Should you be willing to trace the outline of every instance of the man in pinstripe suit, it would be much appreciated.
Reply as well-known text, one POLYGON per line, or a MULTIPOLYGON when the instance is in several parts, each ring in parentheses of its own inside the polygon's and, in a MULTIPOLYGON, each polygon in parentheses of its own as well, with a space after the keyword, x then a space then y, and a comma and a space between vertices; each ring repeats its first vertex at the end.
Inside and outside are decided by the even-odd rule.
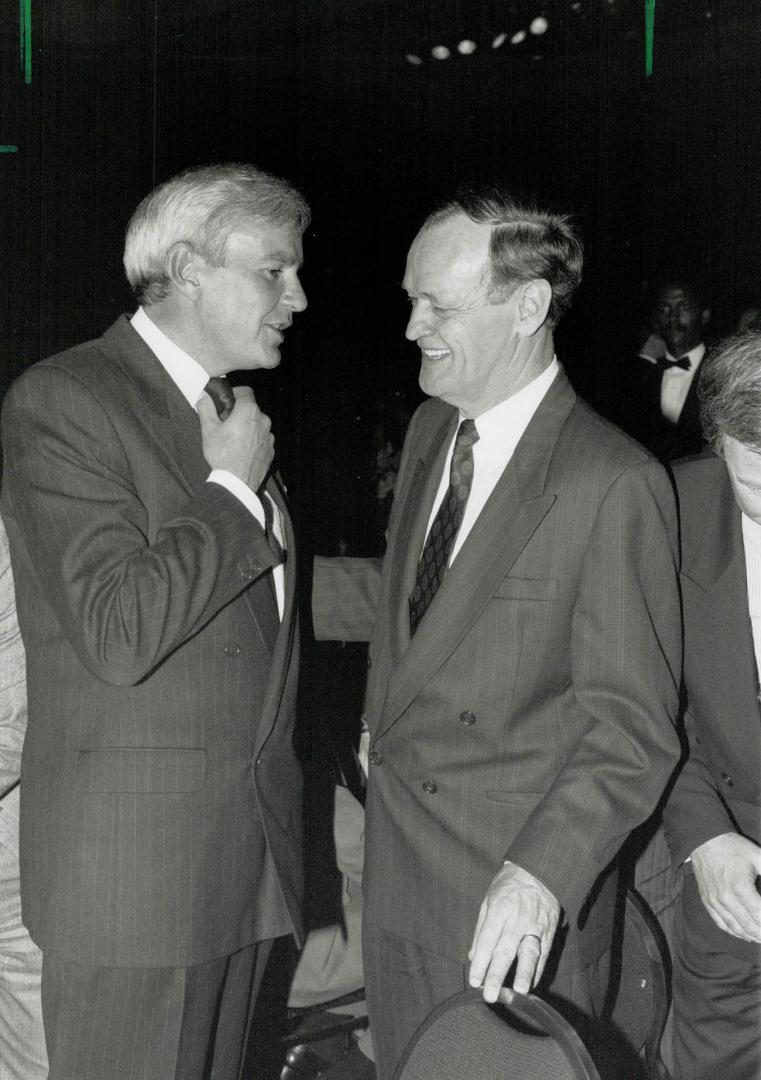
POLYGON ((132 321, 121 317, 102 337, 33 366, 11 387, 2 417, 5 464, 3 506, 14 563, 20 623, 27 651, 30 718, 22 763, 21 882, 24 921, 43 953, 42 998, 51 1080, 238 1080, 256 993, 272 938, 300 931, 300 775, 291 744, 297 658, 293 537, 282 489, 271 471, 274 438, 249 389, 206 388, 208 379, 236 369, 274 368, 286 328, 307 303, 298 276, 309 209, 289 184, 246 165, 191 169, 148 195, 131 219, 124 264, 140 306, 132 321))
POLYGON ((664 470, 650 455, 579 402, 554 355, 552 328, 568 306, 581 275, 581 247, 566 219, 520 204, 501 191, 467 191, 428 217, 409 250, 404 285, 412 307, 406 335, 421 350, 420 386, 430 397, 413 417, 403 449, 382 570, 357 560, 322 560, 316 565, 314 611, 318 636, 371 638, 366 710, 369 750, 363 927, 367 992, 379 1080, 389 1080, 409 1038, 432 1007, 471 983, 493 1002, 506 976, 520 993, 536 986, 576 1021, 601 1015, 607 988, 616 894, 615 854, 631 828, 649 816, 679 756, 675 721, 681 650, 673 498, 664 470))

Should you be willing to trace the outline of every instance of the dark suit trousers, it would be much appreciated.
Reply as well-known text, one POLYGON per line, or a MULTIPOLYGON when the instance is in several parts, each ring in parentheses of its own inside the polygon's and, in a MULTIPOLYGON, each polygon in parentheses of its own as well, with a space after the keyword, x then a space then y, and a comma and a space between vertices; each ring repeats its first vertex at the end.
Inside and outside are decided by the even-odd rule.
POLYGON ((686 871, 675 924, 673 958, 674 1053, 676 1080, 758 1080, 761 1076, 761 947, 733 938, 716 927, 700 899, 694 875, 686 871))
MULTIPOLYGON (((467 977, 468 965, 438 956, 412 942, 382 928, 366 917, 363 926, 363 942, 367 1001, 378 1080, 390 1080, 407 1044, 418 1027, 437 1005, 468 987, 467 977)), ((603 1014, 610 972, 610 951, 581 971, 555 976, 546 991, 542 988, 539 994, 568 1019, 588 1045, 593 1057, 602 1064, 601 1076, 619 1079, 633 1074, 625 1069, 619 1055, 614 1063, 606 1045, 601 1051, 598 1036, 600 1027, 595 1020, 603 1014)))
POLYGON ((60 961, 43 953, 42 982, 42 1009, 50 1065, 49 1080, 239 1080, 254 1005, 271 946, 269 941, 249 946, 232 955, 189 968, 101 968, 60 961))

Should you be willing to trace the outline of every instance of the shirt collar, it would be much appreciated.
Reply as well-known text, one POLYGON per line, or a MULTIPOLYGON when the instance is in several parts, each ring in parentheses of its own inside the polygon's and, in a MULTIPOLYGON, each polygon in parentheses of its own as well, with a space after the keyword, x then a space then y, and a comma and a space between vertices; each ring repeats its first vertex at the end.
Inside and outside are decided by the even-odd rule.
POLYGON ((542 373, 515 394, 475 418, 475 422, 480 441, 499 442, 513 450, 519 441, 552 383, 560 371, 560 364, 555 356, 552 361, 542 373))
POLYGON ((151 319, 143 307, 139 307, 131 321, 131 325, 155 355, 157 359, 188 402, 191 407, 195 408, 210 377, 203 367, 170 339, 151 319))

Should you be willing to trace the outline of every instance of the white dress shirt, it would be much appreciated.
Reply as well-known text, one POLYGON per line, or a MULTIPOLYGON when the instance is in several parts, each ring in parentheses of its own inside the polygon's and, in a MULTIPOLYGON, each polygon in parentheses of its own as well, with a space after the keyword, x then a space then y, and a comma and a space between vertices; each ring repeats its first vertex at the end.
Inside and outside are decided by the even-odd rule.
POLYGON ((744 549, 745 553, 748 600, 748 606, 751 623, 757 674, 758 678, 761 672, 761 526, 742 512, 741 517, 744 549))
MULTIPOLYGON (((140 307, 132 318, 131 325, 154 354, 168 375, 194 410, 203 395, 209 375, 204 368, 162 332, 150 318, 144 308, 140 307)), ((219 483, 239 499, 264 529, 265 525, 264 507, 258 495, 239 478, 227 470, 211 469, 207 482, 219 483)), ((279 615, 282 620, 284 609, 284 567, 282 563, 272 568, 279 615)), ((285 551, 283 527, 279 509, 267 493, 262 494, 270 501, 273 511, 273 533, 285 551)))
MULTIPOLYGON (((684 355, 690 362, 689 370, 673 367, 664 371, 662 376, 660 404, 663 416, 675 424, 678 422, 692 382, 695 377, 706 350, 705 345, 701 343, 684 355)), ((673 357, 667 352, 665 358, 668 360, 681 359, 673 357)))
MULTIPOLYGON (((449 564, 453 562, 507 465, 535 412, 560 370, 559 362, 554 357, 552 363, 535 379, 517 393, 474 419, 479 438, 473 447, 474 467, 472 485, 459 530, 452 549, 449 564)), ((456 435, 456 431, 450 445, 437 494, 429 520, 426 535, 430 529, 439 507, 449 487, 450 468, 456 435)))

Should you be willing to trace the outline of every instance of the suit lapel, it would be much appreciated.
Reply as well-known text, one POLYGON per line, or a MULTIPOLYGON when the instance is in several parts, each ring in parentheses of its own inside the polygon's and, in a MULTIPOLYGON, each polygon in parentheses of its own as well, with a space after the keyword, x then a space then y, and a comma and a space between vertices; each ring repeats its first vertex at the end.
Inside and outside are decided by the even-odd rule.
MULTIPOLYGON (((123 316, 105 333, 102 339, 107 350, 128 376, 143 406, 143 413, 151 421, 151 436, 155 444, 154 449, 162 454, 165 462, 172 470, 190 498, 206 480, 211 469, 203 456, 198 416, 152 352, 137 332, 133 330, 127 318, 123 316)), ((286 545, 291 561, 285 568, 285 611, 275 647, 275 656, 283 637, 283 627, 291 622, 295 591, 295 543, 284 495, 277 481, 270 477, 266 489, 280 509, 286 545)), ((263 642, 269 651, 273 649, 262 630, 250 588, 243 594, 263 642)))
MULTIPOLYGON (((417 631, 392 672, 380 730, 391 725, 445 662, 471 628, 555 501, 555 493, 545 490, 547 471, 559 433, 573 405, 576 396, 562 372, 555 381, 534 415, 516 450, 443 581, 417 631)), ((392 587, 391 601, 399 619, 408 617, 408 596, 415 581, 408 568, 392 587)), ((410 528, 413 536, 420 538, 420 521, 410 528)), ((433 501, 426 500, 424 531, 433 501)), ((421 539, 413 554, 415 568, 422 543, 421 539)))
POLYGON ((722 474, 720 491, 708 487, 706 500, 697 512, 702 532, 700 543, 682 568, 682 575, 700 589, 690 591, 698 610, 685 609, 688 641, 696 655, 712 659, 714 675, 712 694, 717 702, 718 715, 729 712, 733 716, 759 716, 757 691, 758 677, 748 605, 747 578, 740 512, 734 500, 728 479, 722 474), (721 663, 715 663, 716 641, 721 642, 721 663))
POLYGON ((160 451, 190 495, 208 477, 209 467, 202 454, 199 423, 197 415, 144 341, 131 326, 126 316, 122 316, 104 335, 102 339, 107 350, 126 373, 143 405, 143 413, 151 424, 151 435, 155 450, 160 451))
MULTIPOLYGON (((267 738, 277 717, 288 674, 291 668, 290 660, 295 638, 297 621, 295 612, 296 596, 296 551, 295 536, 283 486, 278 475, 271 474, 266 485, 266 490, 279 509, 283 528, 284 544, 287 558, 284 569, 285 584, 284 599, 284 611, 272 654, 269 687, 257 733, 255 754, 267 738)), ((256 610, 252 606, 252 614, 258 625, 256 610)))
POLYGON ((447 454, 457 423, 457 412, 446 407, 433 428, 427 446, 421 456, 416 457, 410 482, 400 506, 400 522, 393 546, 389 553, 392 580, 390 593, 392 597, 391 624, 391 646, 393 659, 397 662, 408 646, 410 637, 408 598, 414 588, 419 560, 425 540, 428 523, 441 479, 447 454))

